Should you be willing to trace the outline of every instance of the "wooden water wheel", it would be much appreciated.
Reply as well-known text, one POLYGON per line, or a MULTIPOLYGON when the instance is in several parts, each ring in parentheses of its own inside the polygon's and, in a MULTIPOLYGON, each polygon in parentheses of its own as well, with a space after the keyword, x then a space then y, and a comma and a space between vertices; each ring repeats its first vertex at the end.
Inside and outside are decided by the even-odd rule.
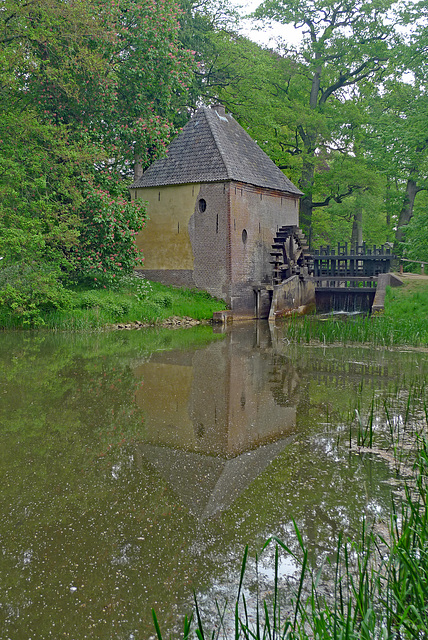
POLYGON ((278 284, 294 275, 306 276, 313 274, 313 259, 308 247, 305 236, 299 227, 295 225, 281 227, 277 232, 272 246, 271 257, 271 263, 273 266, 273 284, 278 284))

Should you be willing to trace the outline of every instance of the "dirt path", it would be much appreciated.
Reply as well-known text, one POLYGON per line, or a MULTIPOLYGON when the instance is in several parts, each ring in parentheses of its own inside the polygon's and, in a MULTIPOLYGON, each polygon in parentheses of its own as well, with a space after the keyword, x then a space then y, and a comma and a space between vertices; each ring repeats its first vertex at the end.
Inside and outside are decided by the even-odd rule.
POLYGON ((395 272, 394 274, 405 282, 417 281, 426 282, 428 281, 428 275, 415 274, 411 273, 406 273, 400 274, 399 272, 395 272))

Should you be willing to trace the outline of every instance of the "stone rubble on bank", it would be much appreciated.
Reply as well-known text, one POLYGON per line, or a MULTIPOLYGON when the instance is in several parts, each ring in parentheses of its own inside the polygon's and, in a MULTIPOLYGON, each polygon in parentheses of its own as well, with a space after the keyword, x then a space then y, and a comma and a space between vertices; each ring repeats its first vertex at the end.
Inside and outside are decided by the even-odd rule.
POLYGON ((109 326, 112 330, 137 330, 157 326, 157 327, 172 328, 187 328, 201 324, 200 321, 187 316, 181 317, 173 316, 159 323, 150 323, 137 321, 130 323, 121 323, 109 326))

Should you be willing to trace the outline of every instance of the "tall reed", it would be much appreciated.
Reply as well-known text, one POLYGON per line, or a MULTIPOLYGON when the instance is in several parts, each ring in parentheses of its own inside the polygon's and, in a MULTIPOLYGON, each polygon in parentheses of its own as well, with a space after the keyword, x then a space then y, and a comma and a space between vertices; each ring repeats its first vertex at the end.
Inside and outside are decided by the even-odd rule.
POLYGON ((287 339, 302 343, 320 342, 324 344, 339 343, 343 344, 362 343, 385 347, 390 347, 400 345, 423 346, 428 344, 428 324, 426 316, 399 317, 379 316, 338 317, 333 315, 325 319, 321 319, 312 316, 298 317, 292 317, 284 322, 282 326, 287 339))
MULTIPOLYGON (((248 557, 248 547, 244 551, 239 586, 235 602, 233 626, 225 624, 225 607, 221 610, 217 603, 218 622, 213 629, 208 630, 195 597, 195 613, 194 626, 186 616, 184 623, 184 633, 180 637, 187 640, 193 637, 199 640, 362 640, 423 639, 428 637, 428 444, 426 439, 418 437, 414 481, 406 486, 405 497, 400 503, 393 502, 388 535, 381 535, 363 522, 359 539, 355 542, 338 537, 335 557, 317 570, 310 568, 308 560, 309 554, 297 525, 295 531, 299 545, 299 552, 295 553, 281 540, 275 537, 267 541, 264 548, 273 541, 276 545, 273 595, 270 600, 257 598, 255 616, 250 616, 243 588, 248 557), (300 568, 296 589, 285 612, 280 607, 281 585, 278 568, 281 552, 290 555, 300 568), (323 593, 319 587, 325 568, 334 569, 330 593, 323 593)), ((164 639, 154 610, 153 615, 158 640, 164 639)))

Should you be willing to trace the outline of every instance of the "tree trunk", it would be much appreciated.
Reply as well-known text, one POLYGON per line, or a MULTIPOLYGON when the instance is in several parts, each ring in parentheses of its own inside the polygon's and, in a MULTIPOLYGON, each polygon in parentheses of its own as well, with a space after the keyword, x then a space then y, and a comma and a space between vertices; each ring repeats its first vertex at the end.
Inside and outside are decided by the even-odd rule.
POLYGON ((405 229, 409 222, 413 214, 414 203, 416 195, 422 189, 417 186, 415 179, 408 179, 406 187, 406 193, 400 213, 395 236, 395 245, 397 246, 404 241, 405 229))
POLYGON ((362 230, 362 206, 357 200, 353 221, 352 233, 351 238, 351 245, 353 246, 358 245, 362 245, 363 241, 362 230))
POLYGON ((303 195, 300 205, 299 225, 301 226, 308 240, 309 246, 311 246, 312 232, 312 212, 313 208, 312 203, 313 203, 312 194, 315 172, 314 164, 312 158, 304 160, 301 177, 299 181, 299 186, 302 191, 308 195, 303 195))
MULTIPOLYGON (((312 194, 315 177, 315 170, 314 159, 317 135, 315 131, 300 126, 299 130, 305 150, 306 157, 303 161, 301 176, 299 182, 299 186, 305 194, 302 199, 300 205, 299 224, 305 233, 309 246, 311 246, 312 240, 312 222, 313 200, 312 194)), ((320 89, 322 67, 318 66, 315 70, 312 81, 309 105, 313 111, 317 108, 320 89)), ((320 56, 319 52, 316 52, 315 58, 319 60, 320 56)))
POLYGON ((386 223, 389 231, 390 229, 392 216, 391 213, 393 210, 393 206, 391 194, 391 180, 388 176, 387 178, 386 191, 385 197, 386 217, 386 223))
POLYGON ((134 155, 134 182, 136 182, 143 174, 143 167, 141 161, 141 156, 137 155, 134 155))

